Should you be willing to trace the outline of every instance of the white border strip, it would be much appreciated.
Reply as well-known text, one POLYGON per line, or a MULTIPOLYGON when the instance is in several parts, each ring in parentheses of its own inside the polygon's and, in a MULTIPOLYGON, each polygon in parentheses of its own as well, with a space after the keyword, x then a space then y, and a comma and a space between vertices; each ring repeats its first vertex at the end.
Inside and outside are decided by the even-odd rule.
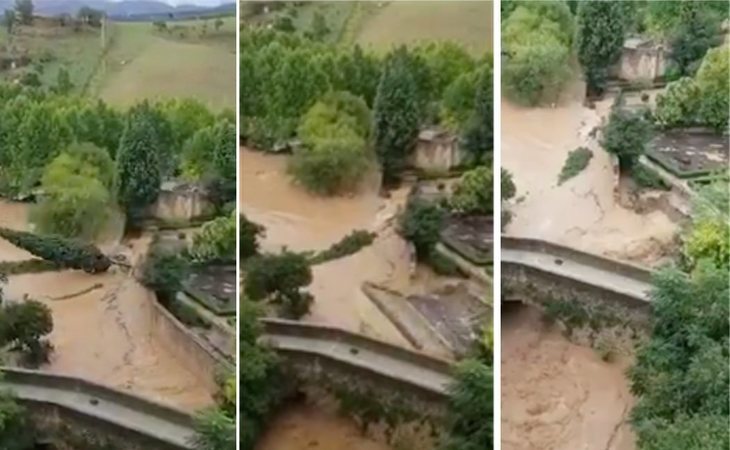
POLYGON ((493 248, 493 371, 493 448, 497 450, 501 449, 501 292, 501 169, 501 15, 500 0, 493 0, 493 7, 493 159, 494 181, 493 248))

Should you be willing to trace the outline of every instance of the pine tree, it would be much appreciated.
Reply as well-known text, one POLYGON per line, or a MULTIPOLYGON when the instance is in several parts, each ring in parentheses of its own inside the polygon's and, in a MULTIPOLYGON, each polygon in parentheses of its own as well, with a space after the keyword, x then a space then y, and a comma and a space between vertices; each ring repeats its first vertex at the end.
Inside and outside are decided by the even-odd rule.
POLYGON ((116 179, 115 178, 117 198, 120 204, 127 212, 129 218, 133 221, 139 219, 145 207, 155 202, 159 194, 161 179, 161 173, 159 157, 159 150, 160 138, 153 122, 155 117, 146 101, 131 110, 121 138, 117 156, 116 179))
POLYGON ((400 48, 391 59, 383 72, 378 88, 374 104, 374 136, 375 148, 382 166, 385 180, 392 179, 398 170, 402 168, 416 141, 420 119, 420 103, 418 99, 418 88, 405 58, 405 48, 400 48))
POLYGON ((618 60, 623 45, 625 30, 627 22, 621 2, 617 1, 591 1, 580 3, 578 7, 576 47, 579 61, 584 69, 587 85, 588 94, 600 94, 604 88, 608 75, 608 69, 618 60))
POLYGON ((53 262, 64 268, 78 269, 90 273, 98 273, 106 271, 111 265, 111 261, 95 246, 77 240, 64 238, 56 235, 41 235, 4 228, 0 228, 0 236, 12 244, 27 251, 32 254, 47 261, 53 262))

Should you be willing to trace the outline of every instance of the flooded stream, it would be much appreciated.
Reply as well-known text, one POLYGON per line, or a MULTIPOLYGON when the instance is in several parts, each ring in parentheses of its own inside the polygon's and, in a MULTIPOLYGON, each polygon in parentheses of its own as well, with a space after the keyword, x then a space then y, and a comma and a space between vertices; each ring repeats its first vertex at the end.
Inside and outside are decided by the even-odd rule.
POLYGON ((616 175, 608 153, 603 150, 595 139, 595 131, 607 118, 613 99, 609 98, 597 103, 595 110, 584 107, 578 92, 585 92, 578 85, 563 103, 554 107, 523 108, 502 100, 502 165, 513 174, 517 192, 515 204, 512 208, 513 217, 505 232, 510 234, 544 239, 573 246, 590 252, 651 265, 656 264, 672 244, 678 226, 661 211, 640 214, 620 206, 614 194, 616 175), (558 177, 569 152, 581 146, 587 147, 593 151, 593 156, 587 168, 573 178, 558 186, 558 177))
POLYGON ((357 426, 353 421, 315 406, 302 403, 287 408, 274 419, 269 425, 269 431, 263 435, 254 450, 301 450, 306 449, 329 450, 393 450, 389 446, 364 437, 357 426))
POLYGON ((593 349, 574 344, 567 340, 557 328, 544 322, 539 310, 511 302, 504 305, 502 315, 502 347, 501 370, 502 414, 502 449, 510 450, 635 450, 634 438, 627 420, 633 401, 624 372, 627 364, 620 362, 604 362, 593 349))
POLYGON ((380 233, 374 243, 353 255, 315 266, 313 270, 313 281, 308 290, 316 297, 310 313, 304 320, 335 325, 403 345, 408 345, 398 330, 359 289, 363 282, 368 281, 397 286, 409 284, 410 261, 407 245, 396 233, 392 225, 397 213, 406 202, 407 188, 394 192, 388 200, 378 195, 379 181, 375 178, 357 194, 338 197, 319 197, 311 195, 292 183, 286 172, 287 156, 250 151, 244 148, 241 152, 241 205, 243 213, 251 220, 264 226, 267 230, 261 244, 264 251, 275 252, 285 247, 297 251, 326 249, 354 230, 361 229, 380 233))
MULTIPOLYGON (((142 396, 190 410, 201 408, 212 403, 212 397, 191 367, 174 357, 156 337, 151 320, 151 304, 156 301, 151 293, 137 282, 132 275, 119 271, 114 267, 106 274, 90 275, 80 271, 64 271, 9 276, 5 294, 12 299, 20 299, 26 296, 43 302, 51 308, 54 324, 50 339, 54 349, 50 363, 41 368, 51 372, 82 377, 111 386, 131 391, 142 396)), ((25 230, 28 205, 15 203, 1 202, 0 225, 25 230)), ((12 260, 25 259, 31 256, 0 239, 0 260, 12 260)), ((131 263, 136 263, 149 244, 149 237, 144 236, 128 243, 131 247, 131 263)))

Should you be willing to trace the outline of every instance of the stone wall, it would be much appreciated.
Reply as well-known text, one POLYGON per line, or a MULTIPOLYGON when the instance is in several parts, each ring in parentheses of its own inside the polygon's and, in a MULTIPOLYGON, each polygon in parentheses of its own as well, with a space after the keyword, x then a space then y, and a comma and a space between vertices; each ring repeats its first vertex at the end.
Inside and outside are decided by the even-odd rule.
POLYGON ((502 274, 502 300, 507 301, 518 301, 540 307, 544 307, 548 303, 555 300, 578 302, 586 310, 600 310, 602 315, 610 315, 625 323, 643 328, 648 321, 651 313, 651 307, 650 303, 609 290, 601 288, 573 279, 566 278, 532 267, 528 267, 517 264, 503 262, 501 266, 502 274))
POLYGON ((668 58, 668 50, 662 45, 654 44, 648 41, 641 41, 637 39, 628 39, 625 44, 618 62, 613 69, 613 75, 622 80, 632 82, 649 81, 653 81, 663 76, 667 66, 668 58))
POLYGON ((463 158, 456 136, 452 136, 444 132, 426 130, 420 133, 414 152, 411 157, 410 165, 415 168, 427 171, 431 171, 446 172, 460 165, 463 158))
POLYGON ((212 393, 217 391, 217 376, 221 370, 235 371, 233 365, 227 360, 211 345, 183 324, 161 305, 155 301, 148 301, 148 305, 152 331, 155 335, 179 361, 186 365, 188 369, 199 377, 200 381, 212 393))
POLYGON ((183 222, 201 218, 209 217, 213 212, 213 206, 209 199, 206 190, 201 186, 191 184, 172 182, 167 182, 162 185, 158 200, 148 209, 148 215, 152 218, 166 222, 183 222))

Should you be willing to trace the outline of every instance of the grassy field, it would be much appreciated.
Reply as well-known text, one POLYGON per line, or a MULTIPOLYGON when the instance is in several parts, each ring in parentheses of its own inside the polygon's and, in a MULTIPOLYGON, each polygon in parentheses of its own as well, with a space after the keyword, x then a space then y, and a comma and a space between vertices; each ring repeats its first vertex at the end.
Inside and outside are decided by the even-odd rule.
POLYGON ((208 22, 206 35, 201 35, 202 24, 198 22, 177 22, 168 24, 170 31, 158 31, 149 23, 113 23, 113 41, 91 85, 90 92, 117 106, 127 106, 143 99, 160 99, 183 96, 192 97, 202 101, 214 109, 235 108, 236 96, 235 19, 231 17, 225 19, 222 27, 215 32, 212 20, 208 22))
POLYGON ((102 55, 102 46, 99 29, 86 28, 75 32, 69 27, 64 28, 56 27, 52 28, 42 27, 17 27, 12 36, 8 36, 6 28, 2 27, 0 31, 0 54, 28 55, 35 60, 30 65, 0 72, 0 78, 10 81, 19 77, 24 73, 30 71, 37 72, 43 85, 48 86, 55 86, 59 69, 64 68, 69 72, 71 80, 77 91, 82 89, 94 73, 96 67, 102 55))
POLYGON ((460 43, 468 48, 474 55, 481 55, 492 48, 492 10, 493 6, 491 1, 393 1, 381 6, 377 3, 366 4, 363 8, 362 17, 351 26, 357 28, 352 31, 355 41, 365 47, 380 52, 384 52, 395 46, 402 44, 409 44, 421 41, 450 40, 460 43))
POLYGON ((168 22, 166 30, 159 30, 148 22, 126 22, 110 23, 107 29, 107 44, 103 46, 100 30, 88 28, 74 32, 70 27, 46 26, 25 27, 16 29, 12 36, 8 36, 4 26, 0 32, 0 53, 26 54, 34 61, 26 67, 0 72, 0 78, 11 80, 20 77, 24 71, 37 71, 44 86, 55 86, 59 69, 65 68, 69 73, 76 92, 99 97, 117 106, 126 107, 140 100, 187 96, 199 99, 214 109, 236 108, 236 22, 233 16, 222 19, 222 24, 216 29, 215 19, 192 21, 168 22))

